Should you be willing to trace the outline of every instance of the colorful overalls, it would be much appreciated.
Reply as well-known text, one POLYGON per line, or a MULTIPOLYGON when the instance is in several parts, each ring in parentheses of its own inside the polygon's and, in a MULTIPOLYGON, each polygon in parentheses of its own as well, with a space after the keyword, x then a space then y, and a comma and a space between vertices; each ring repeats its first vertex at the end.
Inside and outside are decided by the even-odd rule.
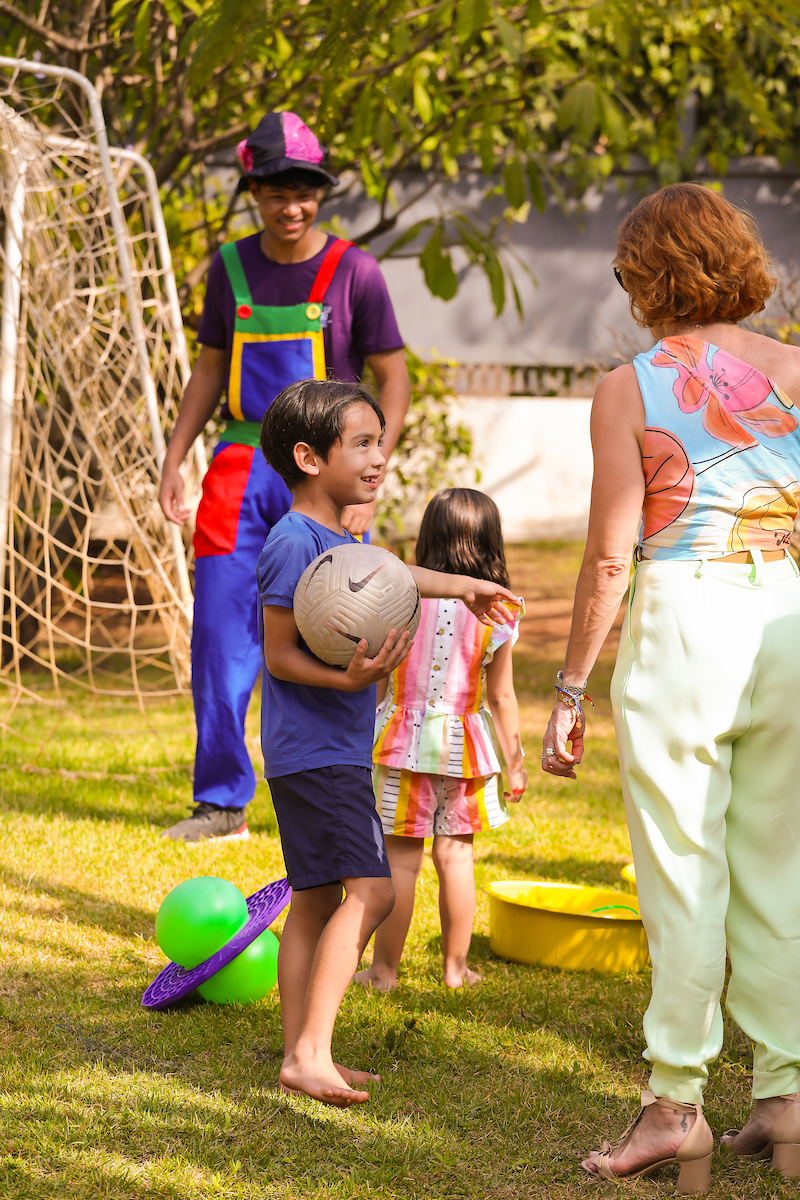
POLYGON ((262 663, 257 630, 257 560, 269 530, 289 509, 292 497, 282 479, 267 465, 258 446, 261 419, 273 400, 286 386, 302 379, 327 377, 322 327, 323 301, 339 261, 351 243, 338 238, 330 243, 306 302, 289 306, 254 305, 235 242, 222 247, 221 254, 235 300, 235 325, 226 403, 233 419, 227 420, 204 480, 195 533, 195 596, 192 641, 192 683, 197 730, 194 788, 195 801, 243 809, 254 795, 255 777, 244 737, 245 714, 262 663))

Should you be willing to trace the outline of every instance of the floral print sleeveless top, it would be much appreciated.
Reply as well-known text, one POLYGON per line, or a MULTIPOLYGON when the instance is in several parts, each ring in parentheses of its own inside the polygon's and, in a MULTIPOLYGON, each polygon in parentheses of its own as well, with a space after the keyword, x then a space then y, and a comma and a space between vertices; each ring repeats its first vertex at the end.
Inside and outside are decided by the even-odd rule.
POLYGON ((668 337, 633 360, 645 408, 644 468, 646 485, 640 541, 640 555, 649 560, 712 558, 754 548, 764 551, 788 547, 800 501, 800 424, 794 403, 762 373, 725 351, 694 337, 668 337))

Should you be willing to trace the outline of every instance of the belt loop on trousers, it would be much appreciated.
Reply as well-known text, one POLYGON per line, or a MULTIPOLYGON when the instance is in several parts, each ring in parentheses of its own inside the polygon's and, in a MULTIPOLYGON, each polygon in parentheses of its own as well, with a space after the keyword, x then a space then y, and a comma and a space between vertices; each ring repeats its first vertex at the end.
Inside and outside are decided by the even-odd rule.
POLYGON ((698 564, 694 574, 694 578, 701 578, 706 565, 708 561, 706 557, 701 556, 698 560, 698 564))
POLYGON ((763 582, 764 559, 762 551, 758 548, 751 547, 749 551, 753 561, 753 568, 751 572, 750 579, 753 586, 758 587, 762 586, 763 582))

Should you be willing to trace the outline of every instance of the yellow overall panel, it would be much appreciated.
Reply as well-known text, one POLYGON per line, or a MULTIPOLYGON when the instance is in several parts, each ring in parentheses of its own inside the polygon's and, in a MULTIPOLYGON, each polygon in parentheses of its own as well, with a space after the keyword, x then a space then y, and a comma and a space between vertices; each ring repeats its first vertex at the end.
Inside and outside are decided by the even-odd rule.
POLYGON ((326 379, 324 340, 322 331, 313 331, 285 334, 249 334, 238 332, 234 334, 228 394, 228 406, 234 419, 244 420, 241 404, 241 370, 243 347, 245 343, 260 342, 295 341, 310 339, 312 343, 312 357, 314 368, 314 379, 326 379))

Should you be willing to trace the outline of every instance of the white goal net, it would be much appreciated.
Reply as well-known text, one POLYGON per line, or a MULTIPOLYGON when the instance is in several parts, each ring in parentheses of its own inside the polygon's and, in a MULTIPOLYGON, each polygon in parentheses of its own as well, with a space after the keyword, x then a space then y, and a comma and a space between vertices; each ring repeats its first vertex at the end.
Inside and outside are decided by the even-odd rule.
MULTIPOLYGON (((124 150, 108 149, 97 95, 82 75, 48 66, 0 58, 0 272, 2 276, 2 317, 0 323, 0 586, 2 598, 0 728, 4 733, 21 699, 61 702, 74 691, 120 697, 176 694, 188 686, 191 595, 186 553, 179 529, 167 525, 156 502, 165 435, 175 418, 177 392, 189 368, 155 178, 145 159, 124 150)), ((204 463, 199 446, 186 482, 196 493, 204 463)))

